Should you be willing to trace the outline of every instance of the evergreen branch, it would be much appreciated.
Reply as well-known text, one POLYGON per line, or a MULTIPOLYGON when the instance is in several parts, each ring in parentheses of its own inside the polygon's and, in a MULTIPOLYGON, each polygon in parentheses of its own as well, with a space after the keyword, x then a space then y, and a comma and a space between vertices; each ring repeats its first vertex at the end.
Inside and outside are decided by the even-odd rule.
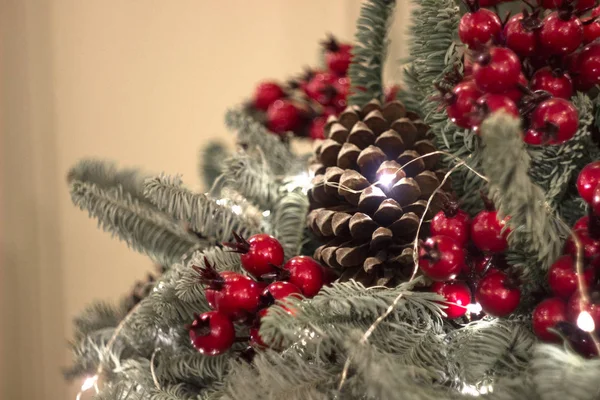
POLYGON ((228 152, 223 144, 219 142, 213 141, 200 151, 199 163, 199 167, 198 167, 200 175, 203 178, 204 186, 207 190, 211 188, 216 179, 221 175, 223 168, 223 162, 227 157, 228 152))
POLYGON ((98 223, 101 228, 122 240, 131 248, 147 255, 154 261, 165 266, 170 265, 192 249, 196 247, 201 247, 204 243, 186 232, 182 228, 148 205, 141 203, 120 187, 109 189, 103 189, 93 184, 74 180, 71 184, 71 195, 73 203, 81 209, 88 211, 89 215, 98 219, 98 223))
POLYGON ((219 381, 224 379, 229 370, 229 362, 232 354, 227 354, 216 356, 211 356, 203 355, 194 349, 187 351, 180 351, 182 350, 168 352, 164 351, 159 352, 156 358, 156 374, 160 381, 175 383, 180 382, 184 382, 203 387, 210 385, 215 381, 219 381))
POLYGON ((192 230, 199 233, 208 238, 213 242, 221 242, 231 240, 233 230, 244 236, 248 236, 260 230, 259 222, 256 218, 251 219, 241 213, 238 215, 234 208, 219 204, 214 200, 203 194, 194 193, 182 187, 182 183, 179 177, 170 177, 162 175, 146 180, 145 194, 160 210, 165 212, 176 220, 188 222, 192 230))
POLYGON ((103 329, 116 327, 125 315, 125 311, 119 308, 103 302, 97 302, 85 308, 78 316, 74 318, 75 336, 76 339, 85 337, 92 333, 103 329))
POLYGON ((82 159, 75 164, 69 171, 67 175, 67 182, 70 184, 76 181, 93 185, 103 190, 115 189, 121 187, 123 192, 128 194, 140 202, 149 204, 148 200, 143 196, 144 180, 150 175, 135 168, 117 168, 116 163, 104 160, 90 159, 82 159))
POLYGON ((285 253, 287 259, 299 254, 304 243, 304 231, 306 224, 306 216, 308 212, 309 205, 307 196, 297 189, 282 196, 273 209, 272 222, 274 234, 283 246, 285 253))
POLYGON ((270 210, 279 196, 278 192, 279 186, 267 163, 266 163, 262 154, 259 154, 259 159, 252 158, 246 152, 239 152, 224 162, 223 174, 224 184, 233 187, 248 200, 263 210, 270 210))
POLYGON ((533 183, 528 173, 530 165, 530 157, 526 150, 521 137, 520 121, 506 114, 498 113, 485 120, 481 128, 481 134, 486 145, 482 152, 483 156, 482 166, 486 175, 489 179, 490 191, 493 196, 495 204, 501 214, 510 216, 509 225, 514 229, 509 238, 512 247, 523 249, 538 261, 543 269, 547 269, 561 253, 564 233, 552 219, 548 206, 545 202, 545 195, 540 187, 533 183))
POLYGON ((254 156, 259 149, 265 155, 265 159, 269 166, 275 171, 289 171, 295 160, 295 157, 288 146, 282 142, 279 136, 267 130, 267 128, 240 109, 232 109, 227 112, 225 118, 226 125, 232 130, 237 131, 237 140, 239 145, 254 156))
POLYGON ((355 36, 356 42, 352 50, 353 59, 348 72, 352 84, 351 95, 348 100, 348 104, 362 106, 374 99, 384 102, 383 79, 383 65, 385 60, 388 41, 387 35, 394 11, 395 1, 391 0, 365 0, 362 5, 355 36))

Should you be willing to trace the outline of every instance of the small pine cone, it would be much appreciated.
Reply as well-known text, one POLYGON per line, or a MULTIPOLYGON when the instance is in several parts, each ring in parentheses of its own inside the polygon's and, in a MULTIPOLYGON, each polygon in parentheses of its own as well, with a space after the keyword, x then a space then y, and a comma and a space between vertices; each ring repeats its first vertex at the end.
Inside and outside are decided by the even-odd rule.
MULTIPOLYGON (((341 280, 355 279, 366 285, 382 284, 391 285, 410 276, 412 268, 412 247, 419 222, 428 200, 439 185, 444 173, 435 169, 439 159, 439 154, 415 160, 420 156, 437 150, 429 139, 429 127, 414 114, 408 113, 401 102, 393 101, 382 106, 375 99, 361 108, 349 107, 337 117, 330 117, 326 126, 327 139, 318 147, 310 166, 315 175, 309 195, 311 208, 307 220, 308 227, 325 243, 315 251, 315 258, 330 267, 341 271, 341 280)), ((432 217, 441 207, 445 194, 440 190, 431 203, 426 220, 432 217)))

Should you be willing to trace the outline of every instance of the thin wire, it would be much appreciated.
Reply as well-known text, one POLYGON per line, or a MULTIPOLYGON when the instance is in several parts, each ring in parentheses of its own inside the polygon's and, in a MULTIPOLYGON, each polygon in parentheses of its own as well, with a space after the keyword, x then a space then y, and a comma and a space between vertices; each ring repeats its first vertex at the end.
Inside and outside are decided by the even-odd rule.
MULTIPOLYGON (((408 283, 412 282, 415 278, 418 271, 418 241, 420 230, 425 218, 425 216, 434 197, 443 186, 451 174, 464 165, 465 165, 465 161, 461 161, 446 173, 441 183, 433 192, 429 198, 423 214, 420 219, 413 246, 413 257, 414 265, 412 273, 408 283)), ((360 344, 364 345, 375 330, 387 316, 389 316, 403 297, 404 292, 400 292, 396 297, 383 314, 379 316, 361 337, 360 344)), ((352 355, 350 355, 345 362, 338 387, 338 391, 340 392, 347 378, 348 371, 352 360, 352 355)))
POLYGON ((153 353, 151 357, 150 364, 151 373, 155 386, 158 390, 162 390, 155 372, 155 367, 154 363, 156 354, 161 350, 160 348, 156 348, 153 353))

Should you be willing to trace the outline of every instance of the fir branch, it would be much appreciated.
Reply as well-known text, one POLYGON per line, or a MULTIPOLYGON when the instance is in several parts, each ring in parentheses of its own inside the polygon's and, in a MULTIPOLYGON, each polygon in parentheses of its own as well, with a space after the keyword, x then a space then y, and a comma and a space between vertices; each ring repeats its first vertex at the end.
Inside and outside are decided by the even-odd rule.
POLYGON ((483 157, 482 164, 485 173, 489 180, 490 191, 493 196, 495 204, 501 214, 510 216, 509 224, 513 230, 509 237, 511 247, 522 249, 536 259, 542 268, 547 269, 555 260, 561 252, 564 233, 552 219, 551 211, 545 201, 545 195, 541 188, 532 182, 528 174, 530 163, 530 157, 526 150, 521 137, 520 121, 505 114, 499 113, 493 115, 485 120, 481 128, 481 134, 486 145, 482 152, 483 157))
POLYGON ((278 192, 279 186, 271 169, 266 162, 262 153, 260 153, 258 159, 253 158, 244 152, 239 152, 224 162, 223 174, 224 184, 233 187, 248 200, 263 210, 270 210, 279 196, 278 192))
POLYGON ((294 190, 281 197, 274 207, 272 213, 273 234, 279 240, 283 247, 285 252, 286 258, 289 258, 299 254, 304 243, 304 231, 306 224, 306 216, 308 212, 309 205, 307 196, 299 190, 294 190))
POLYGON ((161 382, 169 382, 171 383, 184 382, 193 384, 197 386, 205 387, 210 385, 215 381, 219 381, 225 378, 229 370, 229 363, 231 358, 231 354, 227 354, 216 356, 211 356, 200 354, 196 349, 191 349, 187 351, 178 349, 177 351, 163 351, 159 352, 156 358, 156 375, 161 382))
POLYGON ((205 190, 211 188, 216 179, 221 175, 223 168, 223 162, 227 157, 228 152, 223 144, 217 141, 213 141, 200 151, 199 162, 198 167, 200 175, 203 179, 205 190))
POLYGON ((294 162, 295 157, 288 146, 282 142, 279 136, 267 130, 267 128, 240 109, 233 109, 227 111, 225 118, 226 125, 232 130, 236 131, 238 144, 252 155, 256 154, 258 148, 265 155, 265 159, 269 166, 275 171, 288 171, 294 162))
POLYGON ((83 338, 95 331, 101 330, 107 328, 114 328, 125 315, 125 311, 119 308, 104 302, 96 302, 84 309, 78 316, 74 318, 75 338, 83 338))
POLYGON ((218 204, 216 201, 203 194, 194 193, 183 187, 180 177, 172 177, 161 175, 156 177, 148 179, 145 184, 145 195, 160 209, 175 219, 189 223, 191 229, 210 239, 213 243, 218 242, 229 241, 232 237, 232 230, 242 235, 248 236, 260 230, 259 220, 251 219, 244 215, 238 215, 233 208, 218 204))
POLYGON ((125 242, 133 249, 149 256, 153 261, 166 266, 171 264, 195 247, 202 247, 204 243, 186 232, 179 226, 149 206, 141 203, 120 187, 109 189, 102 189, 93 184, 74 180, 71 184, 71 195, 73 203, 83 210, 87 210, 90 216, 97 218, 100 227, 125 242))
POLYGON ((355 38, 356 42, 352 50, 353 59, 348 72, 352 85, 351 95, 348 100, 348 105, 357 105, 361 107, 373 99, 384 101, 383 80, 383 65, 385 60, 388 41, 387 34, 392 18, 395 4, 395 0, 367 0, 363 2, 357 25, 355 38))
POLYGON ((140 202, 150 204, 143 194, 144 186, 144 180, 151 175, 134 168, 117 168, 116 163, 109 161, 93 159, 82 159, 75 164, 69 171, 67 175, 67 182, 70 184, 77 181, 94 185, 103 190, 115 189, 121 187, 123 191, 140 202))

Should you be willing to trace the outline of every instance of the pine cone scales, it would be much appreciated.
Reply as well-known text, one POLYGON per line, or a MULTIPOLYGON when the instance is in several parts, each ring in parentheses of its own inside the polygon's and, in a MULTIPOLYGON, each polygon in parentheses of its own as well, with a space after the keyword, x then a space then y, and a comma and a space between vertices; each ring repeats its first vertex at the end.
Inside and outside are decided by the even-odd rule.
MULTIPOLYGON (((407 113, 402 103, 398 101, 388 103, 383 106, 377 101, 373 101, 361 108, 349 107, 336 118, 331 116, 326 125, 327 138, 317 150, 311 168, 315 174, 309 194, 311 209, 307 219, 309 228, 326 243, 315 251, 315 258, 333 268, 342 269, 342 280, 355 279, 367 285, 388 283, 395 277, 403 275, 403 267, 412 261, 411 244, 428 199, 440 183, 440 173, 432 171, 440 157, 436 155, 417 160, 419 156, 432 152, 436 149, 428 139, 429 128, 415 116, 407 113)), ((432 203, 428 212, 432 215, 439 210, 441 202, 441 192, 432 203)))

